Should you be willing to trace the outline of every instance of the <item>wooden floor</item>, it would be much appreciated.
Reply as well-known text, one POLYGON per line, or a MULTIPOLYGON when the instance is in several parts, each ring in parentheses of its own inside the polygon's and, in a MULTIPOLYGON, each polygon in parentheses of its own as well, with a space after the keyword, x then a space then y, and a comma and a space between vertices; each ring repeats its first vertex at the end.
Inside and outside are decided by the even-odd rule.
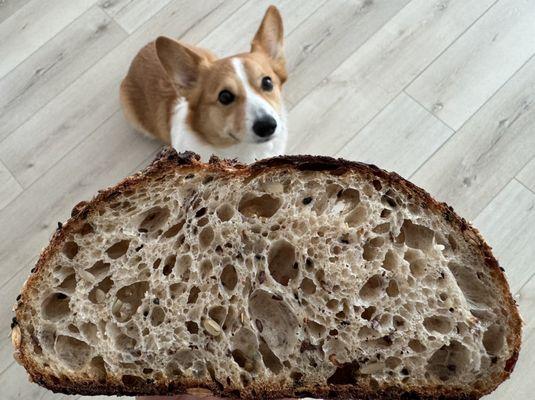
MULTIPOLYGON (((527 0, 316 0, 288 0, 276 2, 284 16, 290 77, 286 87, 291 153, 320 153, 369 162, 402 174, 452 206, 482 230, 505 269, 525 320, 523 350, 512 378, 486 399, 534 399, 535 393, 535 213, 535 1, 527 0)), ((123 119, 118 102, 118 85, 137 49, 161 33, 211 48, 221 55, 246 50, 268 1, 222 0, 173 1, 167 0, 0 0, 0 282, 2 302, 0 309, 0 386, 2 399, 80 398, 55 395, 28 382, 24 370, 12 360, 9 333, 12 304, 35 259, 60 220, 66 220, 73 205, 148 163, 161 145, 131 131, 123 119)))

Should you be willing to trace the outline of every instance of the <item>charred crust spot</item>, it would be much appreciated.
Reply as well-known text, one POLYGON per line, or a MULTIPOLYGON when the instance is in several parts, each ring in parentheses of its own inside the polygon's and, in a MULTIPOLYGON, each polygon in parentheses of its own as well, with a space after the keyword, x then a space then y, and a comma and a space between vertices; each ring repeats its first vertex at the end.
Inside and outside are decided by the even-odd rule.
POLYGON ((80 201, 80 202, 76 204, 73 208, 71 212, 71 217, 77 217, 83 219, 87 218, 86 217, 88 212, 87 208, 88 202, 84 201, 80 201))
POLYGON ((507 360, 505 364, 505 368, 504 368, 506 372, 511 373, 513 370, 515 366, 518 359, 519 353, 518 351, 515 351, 511 357, 507 360))

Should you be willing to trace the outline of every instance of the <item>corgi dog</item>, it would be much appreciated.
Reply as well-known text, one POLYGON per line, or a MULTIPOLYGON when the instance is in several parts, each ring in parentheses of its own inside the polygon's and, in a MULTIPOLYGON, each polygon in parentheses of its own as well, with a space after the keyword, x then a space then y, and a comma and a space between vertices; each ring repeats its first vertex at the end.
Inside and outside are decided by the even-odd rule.
POLYGON ((282 98, 282 87, 287 78, 283 48, 283 25, 281 16, 276 7, 270 5, 252 41, 250 52, 219 59, 210 51, 161 36, 141 49, 134 59, 120 87, 120 100, 125 117, 137 130, 155 137, 173 146, 178 152, 188 150, 197 152, 205 162, 213 154, 222 158, 236 158, 242 162, 249 163, 262 158, 284 154, 287 140, 286 116, 282 98))

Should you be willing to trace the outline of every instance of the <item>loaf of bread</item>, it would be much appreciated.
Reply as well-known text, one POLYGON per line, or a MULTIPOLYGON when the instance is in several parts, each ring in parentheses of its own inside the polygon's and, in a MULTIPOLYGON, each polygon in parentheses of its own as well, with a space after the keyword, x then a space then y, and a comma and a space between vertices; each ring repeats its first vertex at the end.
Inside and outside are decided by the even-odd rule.
POLYGON ((501 268, 479 233, 445 204, 436 202, 424 191, 396 175, 370 165, 323 157, 297 156, 272 158, 248 166, 215 158, 205 165, 193 154, 167 149, 145 170, 100 193, 93 200, 76 205, 68 222, 60 224, 17 299, 12 334, 16 358, 27 370, 32 380, 54 391, 73 394, 177 394, 199 387, 221 396, 249 398, 312 397, 386 399, 475 399, 494 390, 512 372, 520 349, 521 321, 501 268))

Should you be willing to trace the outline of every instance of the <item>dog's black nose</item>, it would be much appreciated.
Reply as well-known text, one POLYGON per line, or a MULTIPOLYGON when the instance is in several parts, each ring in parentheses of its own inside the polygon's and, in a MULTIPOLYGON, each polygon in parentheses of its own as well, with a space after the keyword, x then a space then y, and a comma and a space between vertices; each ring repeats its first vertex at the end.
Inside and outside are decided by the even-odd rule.
POLYGON ((269 116, 263 116, 255 121, 253 125, 253 130, 255 134, 262 138, 266 138, 272 135, 275 131, 277 126, 277 122, 273 117, 269 116))

